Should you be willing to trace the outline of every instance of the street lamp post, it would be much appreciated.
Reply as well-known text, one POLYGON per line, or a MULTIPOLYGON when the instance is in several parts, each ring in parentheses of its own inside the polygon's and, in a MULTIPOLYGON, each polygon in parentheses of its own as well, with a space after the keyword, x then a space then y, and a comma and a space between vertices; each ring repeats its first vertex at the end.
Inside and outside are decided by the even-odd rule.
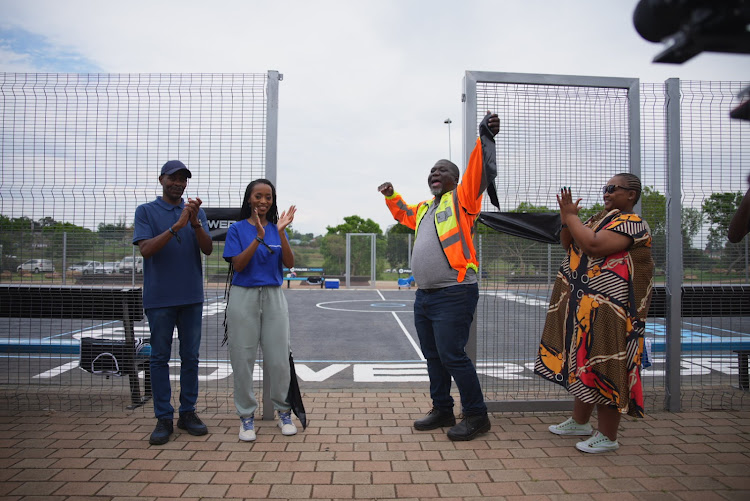
POLYGON ((452 122, 450 118, 444 119, 444 123, 448 125, 448 129, 449 147, 449 159, 452 163, 451 143, 450 125, 452 122))

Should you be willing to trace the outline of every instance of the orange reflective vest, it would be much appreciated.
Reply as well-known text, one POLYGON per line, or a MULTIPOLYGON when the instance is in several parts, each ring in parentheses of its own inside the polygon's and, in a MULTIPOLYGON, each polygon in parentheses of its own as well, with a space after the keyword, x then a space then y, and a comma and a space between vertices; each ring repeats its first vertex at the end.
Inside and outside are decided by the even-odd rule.
MULTIPOLYGON (((468 268, 478 272, 478 263, 473 242, 473 235, 475 222, 481 210, 483 191, 482 181, 483 177, 483 158, 481 140, 477 139, 476 145, 470 157, 469 162, 460 182, 455 189, 442 195, 435 213, 435 222, 437 233, 450 266, 458 272, 457 282, 463 282, 468 268)), ((415 230, 415 236, 422 218, 435 200, 434 198, 414 205, 407 204, 399 193, 395 193, 390 197, 386 197, 386 204, 397 222, 415 230)))

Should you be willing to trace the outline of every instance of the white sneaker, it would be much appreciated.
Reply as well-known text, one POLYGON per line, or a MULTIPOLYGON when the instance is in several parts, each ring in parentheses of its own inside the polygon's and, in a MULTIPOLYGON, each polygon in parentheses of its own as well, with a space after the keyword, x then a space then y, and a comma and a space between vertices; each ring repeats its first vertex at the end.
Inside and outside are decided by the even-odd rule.
POLYGON ((613 451, 618 449, 619 445, 617 441, 612 441, 607 437, 598 431, 596 431, 589 439, 577 443, 576 448, 581 451, 589 453, 599 453, 613 451))
POLYGON ((241 422, 239 434, 239 440, 249 442, 256 440, 256 434, 254 428, 254 416, 251 416, 247 418, 240 418, 241 422))
POLYGON ((279 421, 278 425, 281 429, 282 435, 289 436, 297 434, 297 428, 293 423, 291 417, 291 411, 287 411, 285 412, 279 412, 279 421))
POLYGON ((591 435, 593 432, 593 428, 589 423, 581 424, 577 423, 572 417, 562 423, 555 425, 550 425, 548 429, 551 432, 558 435, 578 435, 582 436, 591 435))

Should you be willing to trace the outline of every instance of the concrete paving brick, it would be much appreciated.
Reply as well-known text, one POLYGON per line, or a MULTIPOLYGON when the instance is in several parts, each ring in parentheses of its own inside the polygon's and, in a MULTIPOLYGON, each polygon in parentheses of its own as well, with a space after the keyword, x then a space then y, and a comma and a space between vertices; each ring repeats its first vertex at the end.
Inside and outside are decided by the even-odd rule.
POLYGON ((233 484, 229 486, 229 488, 226 493, 224 498, 253 499, 266 499, 270 491, 271 487, 270 485, 233 484))
POLYGON ((72 498, 82 496, 94 496, 106 484, 102 482, 67 482, 54 492, 54 495, 62 495, 72 497, 72 498))
POLYGON ((515 482, 532 480, 529 474, 525 469, 504 469, 500 470, 489 470, 488 474, 494 482, 515 482))
POLYGON ((419 484, 418 485, 412 484, 403 484, 395 486, 398 499, 410 497, 433 499, 439 497, 438 489, 435 485, 419 484))
POLYGON ((605 491, 604 487, 594 479, 570 479, 564 480, 558 480, 558 484, 566 493, 581 494, 600 493, 605 491))
POLYGON ((353 499, 354 487, 353 485, 314 485, 312 488, 312 493, 310 497, 313 499, 353 499))
POLYGON ((417 432, 411 426, 430 406, 426 391, 311 391, 305 401, 316 423, 294 437, 282 437, 274 422, 262 422, 256 443, 239 443, 230 400, 200 414, 209 425, 209 435, 198 438, 179 432, 164 446, 151 446, 146 442, 154 421, 142 411, 43 415, 0 410, 0 498, 23 501, 80 501, 106 498, 112 501, 224 500, 255 499, 432 499, 469 501, 473 499, 576 500, 741 500, 750 499, 750 411, 659 412, 640 420, 622 419, 620 449, 612 454, 586 455, 573 448, 578 437, 553 437, 545 428, 566 418, 566 413, 512 413, 491 415, 492 431, 469 442, 450 442, 443 431, 417 432))
POLYGON ((139 482, 107 482, 100 490, 98 493, 101 496, 138 496, 143 489, 151 484, 139 482))
POLYGON ((713 491, 696 491, 684 490, 686 491, 681 491, 673 492, 676 496, 685 501, 725 501, 726 498, 723 495, 713 491))
POLYGON ((408 472, 394 472, 391 471, 387 472, 372 472, 372 484, 412 484, 412 475, 408 472))
POLYGON ((559 483, 555 481, 522 481, 517 484, 525 494, 529 495, 552 494, 562 494, 564 492, 559 483))
POLYGON ((453 496, 461 498, 463 497, 480 496, 481 492, 477 484, 469 483, 465 483, 463 484, 437 484, 437 488, 440 494, 440 497, 449 497, 453 496))
POLYGON ((565 470, 560 468, 556 468, 544 467, 545 468, 526 469, 527 474, 528 473, 532 480, 562 480, 566 479, 575 478, 570 476, 565 470))
POLYGON ((354 486, 354 499, 387 499, 396 498, 396 486, 384 484, 378 485, 363 485, 359 484, 354 486))
POLYGON ((138 470, 131 481, 137 482, 152 483, 168 483, 176 480, 175 479, 178 472, 162 471, 154 471, 148 470, 144 471, 138 470))
POLYGON ((449 473, 444 471, 435 472, 429 471, 424 472, 414 472, 410 473, 411 477, 411 481, 416 484, 435 484, 446 483, 450 482, 450 478, 449 473))
POLYGON ((369 472, 333 472, 332 484, 339 484, 337 485, 346 484, 372 484, 372 474, 369 472))

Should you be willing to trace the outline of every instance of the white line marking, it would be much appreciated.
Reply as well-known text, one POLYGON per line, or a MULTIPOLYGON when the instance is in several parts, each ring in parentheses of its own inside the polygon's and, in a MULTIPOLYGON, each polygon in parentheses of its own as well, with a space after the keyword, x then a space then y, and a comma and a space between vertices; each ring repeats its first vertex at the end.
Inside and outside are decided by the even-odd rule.
POLYGON ((391 312, 401 328, 404 334, 417 353, 421 361, 426 361, 421 351, 420 347, 416 344, 414 340, 405 327, 396 313, 397 312, 391 312))
POLYGON ((61 375, 61 374, 79 366, 79 361, 75 361, 58 367, 55 367, 43 373, 33 376, 33 378, 50 378, 55 377, 61 375))

